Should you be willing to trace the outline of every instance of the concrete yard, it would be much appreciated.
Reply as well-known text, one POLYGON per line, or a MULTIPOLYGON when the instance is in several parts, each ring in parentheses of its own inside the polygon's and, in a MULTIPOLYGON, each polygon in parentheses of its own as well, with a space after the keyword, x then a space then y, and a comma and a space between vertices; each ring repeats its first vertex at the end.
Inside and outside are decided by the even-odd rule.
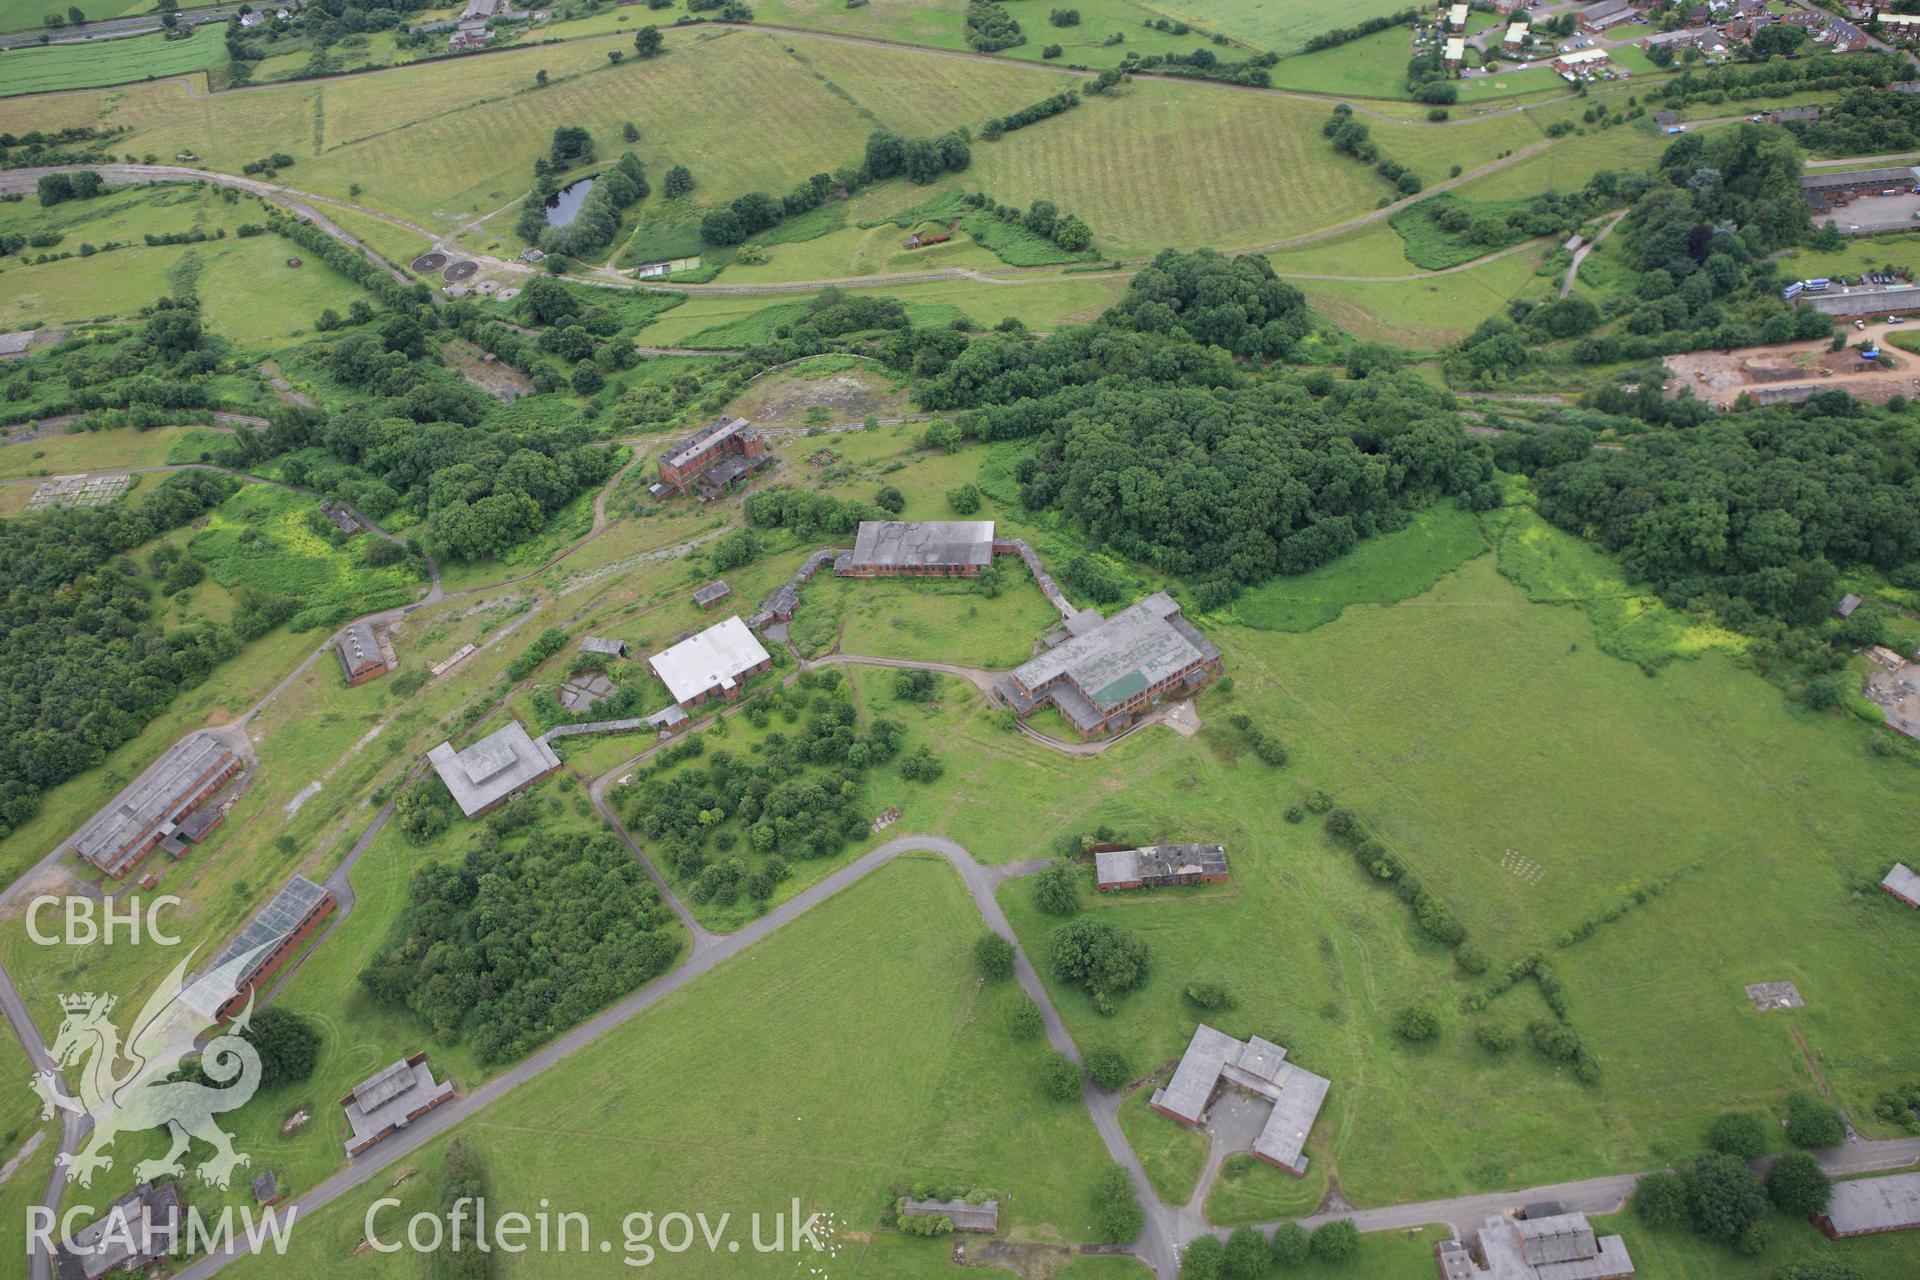
MULTIPOLYGON (((1832 220, 1843 234, 1867 234, 1890 230, 1913 229, 1920 227, 1915 215, 1920 213, 1920 196, 1909 190, 1896 195, 1863 196, 1829 211, 1824 217, 1832 220)), ((1816 225, 1823 225, 1823 219, 1817 215, 1815 219, 1816 225)))
POLYGON ((1779 398, 1792 403, 1820 391, 1838 389, 1872 403, 1882 403, 1897 394, 1911 397, 1920 391, 1920 359, 1884 344, 1884 336, 1898 328, 1884 323, 1848 330, 1849 342, 1873 339, 1893 362, 1892 366, 1865 362, 1851 346, 1839 352, 1828 351, 1829 342, 1821 340, 1742 348, 1726 351, 1697 351, 1667 356, 1664 363, 1672 377, 1665 387, 1671 397, 1685 390, 1721 410, 1729 407, 1745 392, 1760 400, 1779 398))

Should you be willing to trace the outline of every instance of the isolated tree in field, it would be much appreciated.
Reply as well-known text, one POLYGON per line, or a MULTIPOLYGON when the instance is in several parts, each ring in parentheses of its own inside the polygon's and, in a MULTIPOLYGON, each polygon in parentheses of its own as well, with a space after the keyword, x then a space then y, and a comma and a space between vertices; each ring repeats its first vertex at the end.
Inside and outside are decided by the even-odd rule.
POLYGON ((1432 1010, 1422 1006, 1415 1005, 1404 1008, 1396 1017, 1394 1026, 1395 1032, 1400 1038, 1411 1043, 1418 1043, 1434 1039, 1439 1033, 1439 1020, 1432 1010))
POLYGON ((1639 1179, 1628 1205, 1639 1218, 1650 1226, 1661 1227, 1678 1226, 1688 1221, 1690 1214, 1688 1189, 1680 1174, 1664 1171, 1646 1175, 1639 1179))
POLYGON ((875 496, 874 503, 889 514, 897 515, 904 509, 905 499, 901 491, 892 486, 882 486, 875 496))
POLYGON ((637 56, 644 58, 656 57, 663 49, 663 37, 657 25, 649 24, 635 32, 634 45, 637 56))
POLYGON ((664 179, 664 192, 667 197, 672 198, 688 195, 694 188, 694 179, 687 166, 678 164, 671 167, 667 172, 664 179))
POLYGON ((1766 1181, 1768 1195, 1776 1207, 1791 1215, 1803 1217, 1825 1212, 1832 1192, 1832 1180, 1812 1155, 1804 1152, 1794 1152, 1779 1157, 1770 1168, 1766 1181))
POLYGON ((1051 863, 1035 876, 1035 899, 1038 906, 1047 913, 1058 916, 1072 915, 1079 910, 1080 903, 1075 865, 1070 859, 1060 858, 1051 863))
POLYGON ((1494 1054, 1504 1054, 1512 1048, 1514 1041, 1514 1035, 1510 1029, 1498 1023, 1483 1023, 1475 1029, 1475 1039, 1481 1047, 1494 1054))
POLYGON ((1224 1273, 1225 1250, 1218 1238, 1210 1235, 1201 1235, 1189 1243, 1182 1258, 1179 1274, 1181 1280, 1220 1280, 1224 1273))
POLYGON ((1125 1085, 1132 1075, 1129 1063, 1120 1051, 1111 1047, 1098 1047, 1085 1054, 1085 1063, 1088 1076, 1097 1086, 1109 1091, 1116 1091, 1125 1085))
POLYGON ((617 49, 608 51, 607 56, 611 64, 618 66, 624 59, 625 55, 624 51, 617 49))
POLYGON ((629 143, 638 142, 642 136, 635 122, 627 121, 622 125, 622 134, 623 140, 629 143))
POLYGON ((1287 1222, 1276 1228, 1270 1246, 1273 1260, 1282 1267, 1294 1267, 1307 1260, 1311 1251, 1311 1240, 1306 1230, 1297 1223, 1287 1222))
POLYGON ((1837 1147, 1846 1141, 1845 1124, 1838 1111, 1804 1091, 1796 1091, 1788 1096, 1786 1136, 1792 1144, 1805 1148, 1837 1147))
POLYGON ((1101 1174, 1094 1189, 1093 1202, 1097 1227, 1101 1239, 1113 1243, 1124 1243, 1137 1239, 1144 1224, 1144 1217, 1127 1171, 1118 1164, 1110 1164, 1101 1174))
POLYGON ((1044 1028, 1044 1020, 1035 1002, 1023 993, 1007 1015, 1007 1027, 1010 1037, 1018 1042, 1027 1042, 1036 1038, 1044 1028))
POLYGON ((38 179, 36 188, 39 201, 43 207, 50 207, 72 197, 73 191, 70 176, 65 172, 56 172, 43 175, 38 179))
POLYGON ((1228 1280, 1262 1280, 1272 1266, 1273 1256, 1266 1239, 1255 1227, 1241 1227, 1231 1233, 1225 1245, 1222 1274, 1228 1280))
POLYGON ((307 1020, 287 1009, 273 1006, 255 1012, 243 1036, 256 1047, 261 1063, 261 1086, 266 1087, 305 1080, 311 1075, 317 1061, 321 1040, 319 1033, 307 1020))
POLYGON ((1096 1007, 1103 1012, 1110 1012, 1110 998, 1133 990, 1146 980, 1151 955, 1145 941, 1104 921, 1080 915, 1055 931, 1049 943, 1054 970, 1061 980, 1082 982, 1096 998, 1096 1007))
POLYGON ((1351 1220, 1340 1219, 1326 1224, 1312 1234, 1312 1253, 1316 1259, 1331 1264, 1342 1264, 1353 1258, 1359 1249, 1359 1235, 1356 1227, 1351 1220))
POLYGON ((535 79, 536 86, 545 87, 549 81, 548 71, 544 69, 536 70, 535 79))
POLYGON ((1746 1159, 1753 1159, 1765 1153, 1767 1146, 1767 1128, 1765 1119, 1756 1112, 1727 1112, 1718 1117, 1710 1127, 1707 1137, 1707 1144, 1712 1150, 1746 1159))
POLYGON ((1761 1180, 1744 1161, 1736 1157, 1715 1152, 1701 1156, 1681 1175, 1688 1197, 1693 1225, 1698 1232, 1732 1243, 1738 1240, 1765 1212, 1767 1204, 1766 1190, 1761 1180))
POLYGON ((1040 1072, 1040 1080, 1043 1094, 1052 1101, 1063 1102, 1077 1098, 1080 1094, 1082 1078, 1080 1068, 1064 1054, 1052 1051, 1043 1062, 1040 1072))
POLYGON ((67 12, 67 21, 74 26, 83 26, 87 19, 83 11, 77 6, 70 6, 67 12))
POLYGON ((1012 976, 1014 969, 1014 951, 1010 942, 999 933, 989 932, 976 941, 973 951, 975 962, 988 982, 998 982, 1012 976))
POLYGON ((950 509, 957 514, 966 515, 977 513, 981 506, 981 496, 977 487, 971 481, 947 492, 946 498, 950 509))

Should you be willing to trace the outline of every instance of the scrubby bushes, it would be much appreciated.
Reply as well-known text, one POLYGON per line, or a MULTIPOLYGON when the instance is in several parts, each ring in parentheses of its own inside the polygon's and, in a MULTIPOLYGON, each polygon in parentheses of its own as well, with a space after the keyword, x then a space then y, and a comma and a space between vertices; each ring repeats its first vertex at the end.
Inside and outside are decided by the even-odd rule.
POLYGON ((1082 915, 1054 931, 1049 945, 1054 971, 1061 980, 1081 984, 1092 996, 1096 1009, 1105 1015, 1114 1012, 1114 998, 1125 994, 1143 983, 1149 970, 1150 951, 1144 940, 1101 920, 1082 915))
POLYGON ((1001 982, 1012 976, 1014 971, 1014 950, 1009 940, 997 933, 989 932, 979 938, 973 948, 974 959, 984 978, 990 982, 1001 982))

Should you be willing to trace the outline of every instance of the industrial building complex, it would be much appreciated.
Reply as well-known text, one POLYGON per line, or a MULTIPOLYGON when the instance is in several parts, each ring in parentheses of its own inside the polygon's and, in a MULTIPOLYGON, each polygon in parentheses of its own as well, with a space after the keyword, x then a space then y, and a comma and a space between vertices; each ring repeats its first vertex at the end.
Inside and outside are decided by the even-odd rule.
POLYGON ((477 817, 502 804, 527 787, 547 778, 561 767, 557 755, 544 739, 532 739, 516 720, 458 752, 446 741, 429 751, 428 759, 467 818, 477 817))
POLYGON ((1498 1214, 1487 1217, 1470 1245, 1455 1238, 1438 1243, 1436 1255, 1442 1280, 1613 1280, 1629 1280, 1636 1273, 1622 1236, 1597 1237, 1584 1213, 1541 1213, 1537 1206, 1515 1220, 1498 1214))
POLYGON ((745 419, 722 416, 707 424, 658 462, 659 480, 655 493, 695 493, 703 500, 711 500, 772 461, 764 439, 745 419))
POLYGON ((1243 1042, 1202 1023, 1196 1030, 1170 1082, 1153 1093, 1150 1104, 1154 1110, 1195 1128, 1201 1128, 1219 1090, 1232 1087, 1272 1103, 1272 1108, 1252 1147, 1253 1156, 1300 1178, 1309 1164, 1303 1148, 1331 1084, 1324 1078, 1285 1061, 1286 1050, 1257 1036, 1243 1042))
POLYGON ((55 1256, 56 1280, 97 1280, 111 1273, 130 1274, 144 1269, 172 1255, 182 1233, 182 1206, 177 1184, 144 1182, 114 1202, 105 1215, 74 1233, 60 1244, 55 1256))
POLYGON ((121 878, 156 846, 165 844, 175 853, 184 851, 178 826, 243 767, 241 759, 223 741, 204 731, 186 735, 74 835, 70 845, 76 853, 109 876, 121 878))
POLYGON ((1022 718, 1051 702, 1081 734, 1089 738, 1124 729, 1167 694, 1193 690, 1220 667, 1220 651, 1185 620, 1177 603, 1164 593, 1154 593, 1108 620, 1088 609, 1067 620, 1069 635, 1055 647, 1015 669, 998 687, 998 693, 1022 718))

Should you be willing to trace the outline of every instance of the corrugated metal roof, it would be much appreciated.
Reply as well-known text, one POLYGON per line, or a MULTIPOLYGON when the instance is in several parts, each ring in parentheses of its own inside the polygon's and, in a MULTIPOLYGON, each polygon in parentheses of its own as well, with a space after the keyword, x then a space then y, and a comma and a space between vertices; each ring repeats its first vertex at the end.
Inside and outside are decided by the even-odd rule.
POLYGON ((985 567, 991 563, 994 539, 994 521, 934 521, 924 522, 862 521, 859 527, 854 549, 849 562, 850 567, 985 567))
POLYGON ((1890 1176, 1835 1182, 1826 1215, 1836 1233, 1848 1234, 1920 1227, 1920 1173, 1906 1173, 1890 1176))

